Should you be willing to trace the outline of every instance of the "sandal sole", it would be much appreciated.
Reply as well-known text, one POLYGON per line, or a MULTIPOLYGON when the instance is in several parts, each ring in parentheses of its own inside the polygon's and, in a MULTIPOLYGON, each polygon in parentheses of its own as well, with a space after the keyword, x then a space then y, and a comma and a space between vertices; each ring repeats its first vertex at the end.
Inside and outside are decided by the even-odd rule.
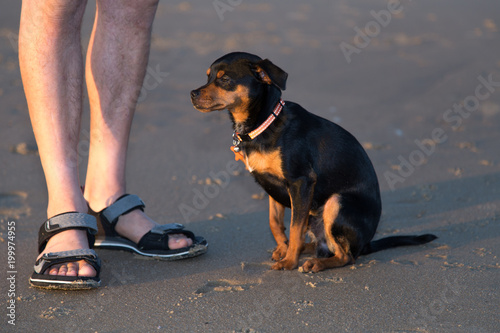
POLYGON ((67 280, 49 279, 41 277, 36 278, 32 276, 29 280, 30 286, 37 288, 55 290, 86 290, 98 288, 101 284, 101 281, 90 278, 86 279, 81 279, 67 280))
POLYGON ((208 248, 208 244, 195 244, 185 250, 181 252, 176 252, 169 254, 150 253, 139 250, 135 246, 127 244, 122 241, 104 240, 96 240, 93 248, 98 248, 114 250, 122 250, 134 253, 135 254, 140 255, 140 258, 145 259, 151 259, 167 261, 181 260, 182 259, 195 257, 203 254, 207 252, 208 248))

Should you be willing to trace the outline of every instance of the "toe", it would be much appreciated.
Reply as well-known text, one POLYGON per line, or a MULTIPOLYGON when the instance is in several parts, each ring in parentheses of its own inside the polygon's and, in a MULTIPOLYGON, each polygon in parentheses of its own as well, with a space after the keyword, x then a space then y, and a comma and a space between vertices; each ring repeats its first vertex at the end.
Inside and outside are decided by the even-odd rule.
POLYGON ((312 267, 312 263, 311 265, 310 261, 306 261, 301 268, 302 268, 302 272, 306 273, 310 271, 312 267))
POLYGON ((283 246, 278 245, 274 251, 272 255, 272 260, 275 261, 279 261, 286 256, 287 250, 288 247, 285 245, 281 245, 283 246))
POLYGON ((283 270, 281 269, 288 270, 292 270, 296 268, 297 266, 297 262, 291 260, 283 259, 282 260, 278 262, 271 266, 271 269, 276 270, 283 270))
POLYGON ((96 272, 94 268, 86 262, 82 260, 78 262, 71 262, 51 267, 45 274, 53 275, 66 276, 77 276, 92 277, 96 276, 96 272))
POLYGON ((78 272, 78 276, 89 277, 95 277, 96 275, 96 271, 91 265, 84 261, 80 261, 79 263, 78 261, 79 267, 78 272))
POLYGON ((273 270, 282 270, 283 268, 282 264, 279 262, 276 263, 271 266, 272 271, 273 270))
POLYGON ((316 259, 310 259, 312 260, 307 260, 302 267, 304 272, 309 272, 316 273, 324 269, 324 266, 320 260, 316 259))
MULTIPOLYGON (((77 276, 78 270, 78 268, 77 263, 71 262, 64 265, 60 268, 65 267, 66 267, 66 271, 65 275, 68 276, 77 276)), ((61 272, 61 270, 59 271, 61 272)), ((63 274, 59 274, 61 275, 63 274)))
POLYGON ((169 238, 169 248, 172 249, 177 249, 191 246, 193 244, 193 240, 189 238, 182 234, 176 234, 174 235, 170 235, 169 238))
POLYGON ((48 274, 51 275, 60 275, 59 272, 60 272, 60 268, 61 266, 57 265, 59 266, 54 266, 49 269, 48 274))

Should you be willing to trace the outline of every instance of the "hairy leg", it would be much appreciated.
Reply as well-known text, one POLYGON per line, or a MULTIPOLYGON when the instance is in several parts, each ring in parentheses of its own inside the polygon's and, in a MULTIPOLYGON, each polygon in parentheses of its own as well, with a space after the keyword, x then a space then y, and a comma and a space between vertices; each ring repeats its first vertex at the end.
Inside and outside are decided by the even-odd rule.
MULTIPOLYGON (((93 211, 100 211, 111 204, 126 191, 125 170, 127 149, 131 125, 137 101, 145 75, 149 56, 151 31, 158 0, 139 1, 135 0, 98 0, 95 20, 87 55, 86 66, 86 78, 91 110, 91 122, 89 158, 84 195, 93 211)), ((121 235, 137 243, 156 223, 141 211, 135 210, 121 217, 116 226, 116 231, 121 235)), ((182 235, 170 237, 169 246, 174 249, 191 245, 193 241, 182 235)))
MULTIPOLYGON (((87 206, 79 186, 77 149, 79 137, 82 102, 83 64, 80 40, 80 25, 87 1, 31 0, 24 0, 22 6, 19 40, 19 58, 22 78, 32 124, 39 151, 48 191, 47 217, 70 211, 87 212, 87 206)), ((75 249, 88 248, 87 232, 79 230, 69 230, 53 236, 49 241, 44 252, 56 252, 75 249)), ((49 274, 91 276, 95 275, 95 270, 82 260, 81 262, 53 266, 49 274)))

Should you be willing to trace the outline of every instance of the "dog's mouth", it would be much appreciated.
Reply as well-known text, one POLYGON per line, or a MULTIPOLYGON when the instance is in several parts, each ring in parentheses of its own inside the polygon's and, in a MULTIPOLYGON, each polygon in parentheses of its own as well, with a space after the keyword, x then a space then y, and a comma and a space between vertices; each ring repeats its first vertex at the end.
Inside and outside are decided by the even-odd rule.
POLYGON ((214 111, 220 111, 225 109, 227 107, 223 104, 219 103, 214 103, 214 101, 210 99, 191 99, 192 103, 195 109, 199 111, 204 113, 214 111))
POLYGON ((225 106, 221 104, 217 104, 209 106, 202 105, 195 103, 193 103, 194 108, 199 111, 205 113, 213 111, 221 111, 225 109, 225 106))

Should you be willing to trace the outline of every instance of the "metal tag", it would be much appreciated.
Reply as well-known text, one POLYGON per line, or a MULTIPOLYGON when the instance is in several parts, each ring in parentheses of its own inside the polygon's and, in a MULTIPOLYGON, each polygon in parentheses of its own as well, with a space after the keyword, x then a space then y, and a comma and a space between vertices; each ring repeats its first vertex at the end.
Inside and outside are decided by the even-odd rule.
POLYGON ((240 145, 241 143, 241 142, 238 137, 236 133, 237 132, 233 133, 232 138, 233 139, 232 141, 234 149, 235 152, 239 152, 241 149, 240 145))

